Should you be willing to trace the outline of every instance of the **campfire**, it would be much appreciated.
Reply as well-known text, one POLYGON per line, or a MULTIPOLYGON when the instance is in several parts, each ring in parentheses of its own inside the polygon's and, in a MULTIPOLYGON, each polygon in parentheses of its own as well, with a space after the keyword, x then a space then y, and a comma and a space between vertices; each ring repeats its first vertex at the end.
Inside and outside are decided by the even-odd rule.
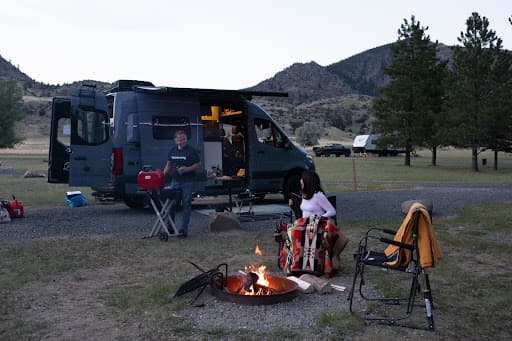
MULTIPOLYGON (((222 299, 242 304, 253 305, 273 304, 290 300, 294 298, 298 295, 297 284, 285 278, 269 275, 265 265, 252 264, 245 267, 245 271, 241 271, 237 274, 227 276, 224 287, 212 286, 213 294, 222 299)), ((255 255, 262 256, 260 248, 256 245, 255 255)))
MULTIPOLYGON (((245 277, 242 285, 236 292, 243 295, 268 295, 272 294, 272 290, 269 286, 269 281, 266 272, 266 265, 259 265, 252 264, 245 267, 245 272, 241 271, 239 272, 245 277)), ((257 244, 255 249, 254 254, 258 256, 262 256, 263 254, 261 250, 257 244)))

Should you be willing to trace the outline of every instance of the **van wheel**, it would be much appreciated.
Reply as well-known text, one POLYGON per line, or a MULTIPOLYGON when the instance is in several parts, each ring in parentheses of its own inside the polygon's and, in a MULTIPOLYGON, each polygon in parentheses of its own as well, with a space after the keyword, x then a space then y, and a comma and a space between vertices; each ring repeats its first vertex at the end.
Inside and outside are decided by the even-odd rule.
POLYGON ((149 204, 149 202, 147 198, 143 196, 125 196, 123 199, 124 203, 129 207, 135 209, 142 209, 146 208, 149 204))
POLYGON ((301 178, 300 174, 292 174, 290 175, 289 175, 285 182, 283 190, 283 193, 285 201, 288 202, 288 199, 290 199, 292 193, 300 194, 301 192, 300 179, 301 178))

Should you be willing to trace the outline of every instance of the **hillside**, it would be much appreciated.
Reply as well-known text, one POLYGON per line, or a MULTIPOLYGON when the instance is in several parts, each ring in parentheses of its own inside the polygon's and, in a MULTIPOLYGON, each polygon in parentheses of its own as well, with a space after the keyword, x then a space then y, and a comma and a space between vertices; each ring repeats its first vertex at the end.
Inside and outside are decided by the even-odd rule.
MULTIPOLYGON (((270 112, 275 119, 290 133, 305 121, 314 121, 325 128, 334 127, 348 132, 361 133, 371 131, 372 111, 372 100, 378 93, 378 88, 386 84, 388 79, 383 70, 391 61, 391 44, 385 44, 324 67, 313 61, 306 63, 296 63, 279 72, 274 76, 259 83, 247 90, 278 91, 288 92, 289 98, 258 98, 254 101, 270 112)), ((97 88, 104 90, 110 87, 110 83, 91 80, 77 81, 69 84, 51 85, 38 82, 22 72, 18 68, 0 56, 0 79, 16 79, 24 90, 24 103, 25 119, 20 124, 20 134, 26 137, 48 135, 51 110, 51 98, 55 96, 68 96, 71 88, 79 86, 84 82, 96 84, 97 88)), ((444 59, 451 59, 451 48, 440 43, 439 56, 444 59)))

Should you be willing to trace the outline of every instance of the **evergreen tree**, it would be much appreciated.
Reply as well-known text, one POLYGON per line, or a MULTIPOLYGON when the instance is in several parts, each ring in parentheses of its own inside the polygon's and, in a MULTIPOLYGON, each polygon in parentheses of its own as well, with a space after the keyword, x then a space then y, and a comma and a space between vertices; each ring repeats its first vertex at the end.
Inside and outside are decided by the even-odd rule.
POLYGON ((450 118, 452 122, 454 141, 456 146, 472 149, 472 170, 478 172, 478 154, 488 146, 494 144, 492 134, 495 118, 494 101, 499 100, 496 96, 497 89, 496 85, 499 81, 496 72, 498 68, 497 60, 502 42, 496 35, 495 31, 489 29, 489 22, 486 17, 481 17, 476 11, 466 20, 466 31, 461 33, 458 40, 463 46, 456 46, 454 50, 449 91, 449 100, 451 108, 450 118))
POLYGON ((398 31, 399 38, 392 46, 393 55, 391 64, 383 70, 390 78, 390 82, 380 90, 383 96, 374 101, 374 105, 376 120, 374 124, 378 131, 383 136, 378 140, 381 145, 392 144, 398 147, 406 147, 405 165, 410 167, 411 153, 416 146, 429 146, 433 152, 433 163, 435 164, 435 153, 440 143, 439 131, 442 121, 439 116, 442 107, 443 89, 442 84, 445 76, 446 64, 437 58, 438 42, 432 43, 429 36, 425 33, 428 28, 422 27, 413 15, 410 22, 406 18, 398 31))
POLYGON ((498 170, 498 152, 512 152, 512 56, 509 52, 502 49, 497 49, 494 62, 492 66, 490 81, 491 99, 488 110, 487 116, 489 120, 486 126, 488 129, 487 135, 489 139, 486 147, 494 151, 494 161, 493 166, 494 170, 498 170))
POLYGON ((17 136, 14 129, 16 122, 23 117, 23 112, 21 111, 22 99, 22 92, 15 80, 0 80, 0 148, 11 148, 16 144, 20 142, 21 138, 17 136))

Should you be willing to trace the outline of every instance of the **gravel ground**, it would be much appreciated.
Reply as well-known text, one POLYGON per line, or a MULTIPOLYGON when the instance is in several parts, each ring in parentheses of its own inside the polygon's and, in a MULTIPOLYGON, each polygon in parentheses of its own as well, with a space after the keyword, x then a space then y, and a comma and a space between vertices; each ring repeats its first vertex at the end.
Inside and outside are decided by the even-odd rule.
MULTIPOLYGON (((194 306, 179 312, 183 317, 199 328, 229 328, 253 330, 270 330, 281 327, 286 320, 286 328, 301 328, 317 325, 314 320, 323 312, 348 310, 347 297, 351 279, 351 270, 331 279, 331 283, 349 287, 345 292, 334 292, 328 295, 312 294, 302 294, 291 302, 281 303, 269 306, 242 306, 237 304, 221 301, 209 294, 203 294, 194 306)), ((101 234, 126 237, 146 235, 156 218, 150 210, 135 210, 117 204, 94 205, 80 208, 59 207, 26 209, 25 219, 18 219, 8 224, 0 224, 0 241, 6 242, 65 235, 71 236, 101 234)), ((434 207, 433 219, 457 215, 457 210, 465 206, 486 202, 497 202, 512 201, 512 184, 415 184, 413 188, 386 191, 337 193, 338 222, 367 219, 401 219, 400 205, 403 201, 413 199, 432 199, 434 207)), ((193 212, 189 234, 207 233, 207 216, 193 212)), ((242 222, 242 228, 247 230, 262 229, 273 229, 274 224, 266 220, 242 222)), ((314 328, 309 330, 310 337, 314 338, 315 332, 314 328)), ((355 301, 356 307, 360 301, 355 301)), ((277 203, 271 200, 266 202, 277 203)))
MULTIPOLYGON (((337 200, 338 222, 357 220, 386 219, 399 219, 403 217, 400 210, 400 206, 403 201, 414 199, 431 199, 433 203, 433 219, 456 215, 459 208, 485 202, 495 202, 512 201, 512 183, 502 184, 456 184, 416 184, 413 189, 406 189, 382 191, 356 192, 348 192, 338 193, 337 200)), ((0 225, 0 241, 31 239, 65 235, 76 236, 80 235, 105 234, 122 236, 131 235, 138 235, 142 236, 148 233, 155 220, 153 212, 149 210, 134 210, 127 207, 123 204, 100 204, 77 208, 62 207, 46 208, 26 208, 24 219, 17 219, 8 224, 0 225)), ((193 211, 189 231, 192 234, 207 232, 207 216, 193 211)), ((273 228, 274 224, 269 224, 268 220, 242 222, 242 228, 248 230, 273 228)), ((265 202, 276 204, 276 200, 270 200, 265 202)))

